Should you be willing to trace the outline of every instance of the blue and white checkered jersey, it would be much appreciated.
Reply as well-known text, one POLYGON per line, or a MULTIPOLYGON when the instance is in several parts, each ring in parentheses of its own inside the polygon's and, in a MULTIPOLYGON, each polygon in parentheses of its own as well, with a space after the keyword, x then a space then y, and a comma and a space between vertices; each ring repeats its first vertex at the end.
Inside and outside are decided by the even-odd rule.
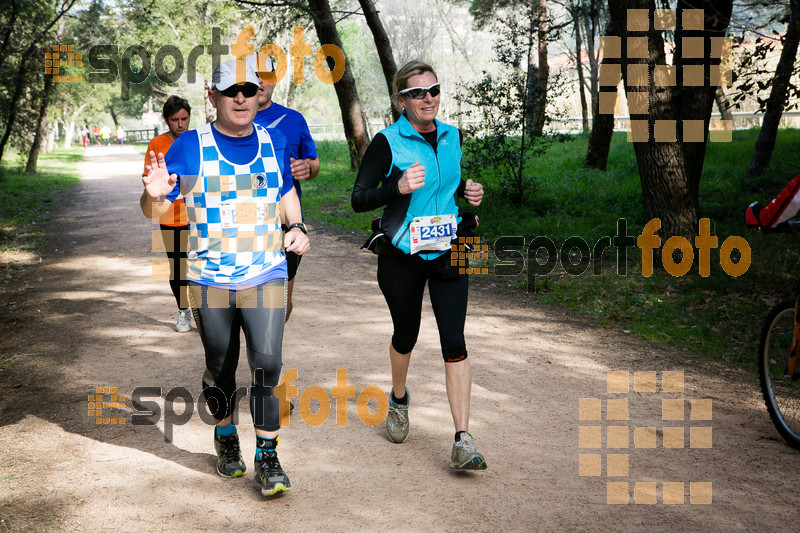
POLYGON ((283 248, 279 202, 283 181, 270 136, 266 129, 254 124, 259 144, 259 152, 248 164, 234 164, 223 156, 216 142, 209 123, 197 129, 200 152, 200 176, 181 176, 180 189, 184 198, 190 228, 186 278, 203 284, 219 284, 240 285, 256 278, 263 278, 264 274, 285 262, 283 248))

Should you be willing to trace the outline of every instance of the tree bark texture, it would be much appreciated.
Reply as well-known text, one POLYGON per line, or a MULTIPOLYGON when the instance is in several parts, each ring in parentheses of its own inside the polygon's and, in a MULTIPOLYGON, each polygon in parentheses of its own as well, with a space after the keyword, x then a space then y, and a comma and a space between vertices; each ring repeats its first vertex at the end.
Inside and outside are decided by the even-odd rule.
POLYGON ((724 86, 719 86, 715 94, 715 99, 718 110, 723 120, 729 121, 733 122, 733 117, 731 109, 733 104, 731 104, 724 86))
POLYGON ((585 19, 586 33, 586 46, 590 70, 590 91, 591 111, 593 116, 597 113, 598 101, 598 93, 599 75, 598 68, 599 64, 598 55, 595 50, 595 36, 598 32, 599 21, 600 13, 598 5, 598 0, 591 0, 588 15, 585 19))
POLYGON ((760 132, 756 142, 754 155, 748 172, 748 176, 757 176, 763 174, 769 165, 771 155, 775 145, 777 133, 798 49, 798 40, 800 40, 800 0, 792 0, 790 6, 790 17, 783 43, 780 59, 773 78, 771 91, 767 104, 760 132))
POLYGON ((0 44, 0 70, 2 70, 4 63, 8 56, 7 50, 11 40, 11 35, 15 25, 19 12, 17 0, 11 0, 11 13, 4 29, 2 41, 0 44))
POLYGON ((45 81, 44 90, 40 104, 37 122, 36 132, 28 157, 25 169, 25 173, 35 173, 37 167, 39 154, 46 137, 47 131, 47 113, 53 89, 53 85, 52 76, 45 76, 45 81))
POLYGON ((646 31, 631 31, 627 25, 627 9, 643 9, 649 11, 651 20, 655 5, 653 0, 609 0, 610 13, 615 27, 621 29, 623 37, 622 48, 626 47, 626 40, 635 37, 647 37, 648 48, 646 58, 622 57, 622 75, 629 103, 638 97, 637 93, 644 92, 649 100, 649 114, 630 114, 634 143, 633 141, 642 188, 644 213, 647 219, 659 218, 661 222, 661 235, 669 236, 678 235, 690 236, 696 234, 696 222, 699 217, 699 205, 697 196, 692 194, 689 185, 689 175, 686 167, 682 142, 654 142, 653 125, 655 120, 676 121, 679 115, 672 98, 672 91, 667 87, 656 87, 652 74, 646 87, 638 87, 628 74, 628 65, 644 65, 652 73, 654 65, 666 65, 666 57, 663 38, 660 32, 653 30, 652 22, 646 31), (636 140, 639 126, 646 128, 646 140, 636 140))
POLYGON ((578 78, 578 87, 582 116, 582 131, 585 132, 589 131, 588 106, 585 93, 585 86, 582 57, 583 51, 581 35, 581 22, 582 14, 580 9, 573 9, 576 51, 576 62, 578 78))
MULTIPOLYGON (((82 104, 70 114, 68 116, 68 123, 66 127, 66 132, 63 147, 65 149, 69 148, 72 142, 73 137, 76 132, 76 122, 82 122, 78 120, 79 116, 82 112, 88 105, 88 103, 82 104)), ((67 115, 65 112, 65 118, 67 115)))
POLYGON ((359 0, 368 26, 371 31, 383 72, 389 94, 392 117, 395 122, 400 118, 401 112, 400 108, 395 98, 393 98, 393 79, 397 71, 397 66, 394 59, 390 40, 381 21, 373 0, 359 0))
MULTIPOLYGON (((341 112, 345 135, 348 143, 352 168, 358 168, 369 143, 366 123, 350 65, 345 53, 345 66, 342 78, 334 84, 341 112)), ((333 18, 328 0, 309 0, 309 5, 314 24, 320 43, 325 44, 332 44, 344 51, 344 49, 333 18)), ((329 57, 328 62, 329 68, 333 69, 334 65, 333 59, 329 57)))
MULTIPOLYGON (((614 121, 614 114, 600 113, 599 105, 593 107, 593 115, 592 126, 585 161, 587 167, 606 170, 611 140, 613 135, 614 121)), ((616 30, 612 20, 608 21, 604 34, 607 37, 620 37, 621 33, 616 30)), ((622 63, 621 58, 608 56, 610 54, 604 54, 602 64, 607 66, 622 63)), ((619 87, 598 86, 598 99, 600 93, 617 93, 619 87)), ((627 48, 623 46, 620 50, 624 57, 627 48)))
POLYGON ((732 10, 732 0, 678 0, 677 29, 675 33, 676 49, 674 60, 677 70, 678 87, 674 90, 673 97, 678 111, 677 136, 678 141, 683 143, 684 158, 689 178, 689 189, 693 197, 699 198, 699 187, 707 144, 707 140, 711 114, 718 86, 711 84, 710 76, 711 68, 721 64, 721 59, 711 57, 712 39, 724 37, 730 21, 732 10), (685 10, 702 9, 704 13, 704 30, 683 30, 682 16, 685 10), (703 142, 685 142, 683 138, 683 126, 685 120, 703 120, 703 142), (688 64, 702 66, 704 74, 704 87, 686 86, 684 78, 688 64), (701 38, 703 45, 702 58, 689 57, 695 55, 690 48, 684 49, 684 38, 701 38))
MULTIPOLYGON (((215 110, 208 97, 204 98, 204 115, 206 123, 210 123, 214 121, 216 116, 215 110)), ((211 80, 206 78, 204 80, 204 91, 206 95, 207 95, 209 90, 211 90, 211 80)))
POLYGON ((1 160, 15 124, 25 84, 27 72, 27 64, 31 55, 26 55, 23 57, 17 72, 14 91, 9 103, 7 120, 5 122, 5 131, 0 142, 0 160, 1 160))
MULTIPOLYGON (((546 0, 539 0, 537 9, 534 15, 537 19, 536 43, 538 60, 538 65, 534 65, 532 59, 529 60, 526 88, 527 93, 526 102, 528 102, 526 114, 526 123, 529 133, 534 136, 541 136, 545 125, 547 97, 546 99, 549 76, 547 37, 548 28, 546 0)), ((533 58, 533 54, 529 54, 529 58, 533 58)))

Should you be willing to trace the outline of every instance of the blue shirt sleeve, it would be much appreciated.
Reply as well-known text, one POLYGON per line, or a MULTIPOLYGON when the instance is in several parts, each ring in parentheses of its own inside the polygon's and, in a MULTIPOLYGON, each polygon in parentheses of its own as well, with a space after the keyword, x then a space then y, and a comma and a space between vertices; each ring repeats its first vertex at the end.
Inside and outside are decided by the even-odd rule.
POLYGON ((200 157, 198 136, 196 130, 190 130, 180 135, 172 144, 165 157, 165 162, 169 173, 178 175, 178 180, 174 189, 167 195, 166 199, 172 202, 176 200, 180 192, 180 182, 181 176, 194 176, 199 175, 199 171, 200 157))
POLYGON ((318 158, 315 144, 311 136, 309 128, 305 119, 302 115, 300 115, 298 128, 300 133, 300 157, 304 159, 314 159, 318 158))

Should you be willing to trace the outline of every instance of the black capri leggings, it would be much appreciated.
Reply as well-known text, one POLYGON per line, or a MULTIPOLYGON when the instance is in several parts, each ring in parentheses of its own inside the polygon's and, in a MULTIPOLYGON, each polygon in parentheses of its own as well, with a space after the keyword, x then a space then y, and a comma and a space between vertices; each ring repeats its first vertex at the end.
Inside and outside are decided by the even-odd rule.
POLYGON ((186 286, 186 266, 188 239, 188 226, 169 226, 161 224, 160 227, 169 260, 171 274, 169 284, 177 304, 180 309, 186 309, 186 302, 181 306, 181 289, 186 286))
POLYGON ((237 404, 235 376, 239 358, 240 338, 240 328, 245 332, 248 361, 252 374, 250 393, 250 408, 255 428, 267 431, 276 431, 280 428, 279 417, 279 401, 273 392, 279 381, 282 363, 281 350, 285 316, 286 280, 280 279, 271 281, 259 286, 237 291, 207 287, 189 281, 189 297, 195 320, 205 351, 206 370, 203 379, 203 389, 209 411, 217 420, 223 420, 232 414, 237 404))
POLYGON ((403 354, 411 352, 417 342, 420 326, 422 302, 425 284, 428 283, 430 297, 438 328, 442 352, 445 362, 456 362, 466 359, 467 355, 464 336, 464 328, 468 297, 468 274, 451 274, 444 264, 449 264, 450 252, 436 260, 429 261, 415 255, 385 253, 379 255, 377 276, 379 285, 388 305, 392 318, 394 329, 392 344, 396 351, 403 354))

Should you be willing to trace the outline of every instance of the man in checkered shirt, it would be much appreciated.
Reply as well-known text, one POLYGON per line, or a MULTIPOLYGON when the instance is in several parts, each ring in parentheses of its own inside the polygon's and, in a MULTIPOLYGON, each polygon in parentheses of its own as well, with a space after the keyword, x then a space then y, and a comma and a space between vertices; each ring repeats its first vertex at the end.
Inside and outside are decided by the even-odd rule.
POLYGON ((140 204, 145 216, 157 219, 180 194, 185 200, 189 230, 186 277, 189 284, 189 300, 205 351, 206 370, 203 379, 204 397, 216 421, 214 441, 218 457, 217 473, 224 477, 242 477, 246 471, 232 417, 236 402, 235 374, 238 361, 240 328, 245 332, 248 361, 253 375, 250 391, 250 407, 256 434, 255 472, 263 494, 269 496, 291 490, 291 485, 278 460, 279 400, 273 394, 280 377, 287 276, 285 252, 305 253, 310 247, 285 152, 286 141, 275 132, 252 123, 257 110, 258 75, 243 59, 223 62, 215 70, 208 98, 217 111, 217 120, 181 135, 172 145, 167 155, 151 153, 140 204), (281 222, 289 228, 283 235, 281 222))

